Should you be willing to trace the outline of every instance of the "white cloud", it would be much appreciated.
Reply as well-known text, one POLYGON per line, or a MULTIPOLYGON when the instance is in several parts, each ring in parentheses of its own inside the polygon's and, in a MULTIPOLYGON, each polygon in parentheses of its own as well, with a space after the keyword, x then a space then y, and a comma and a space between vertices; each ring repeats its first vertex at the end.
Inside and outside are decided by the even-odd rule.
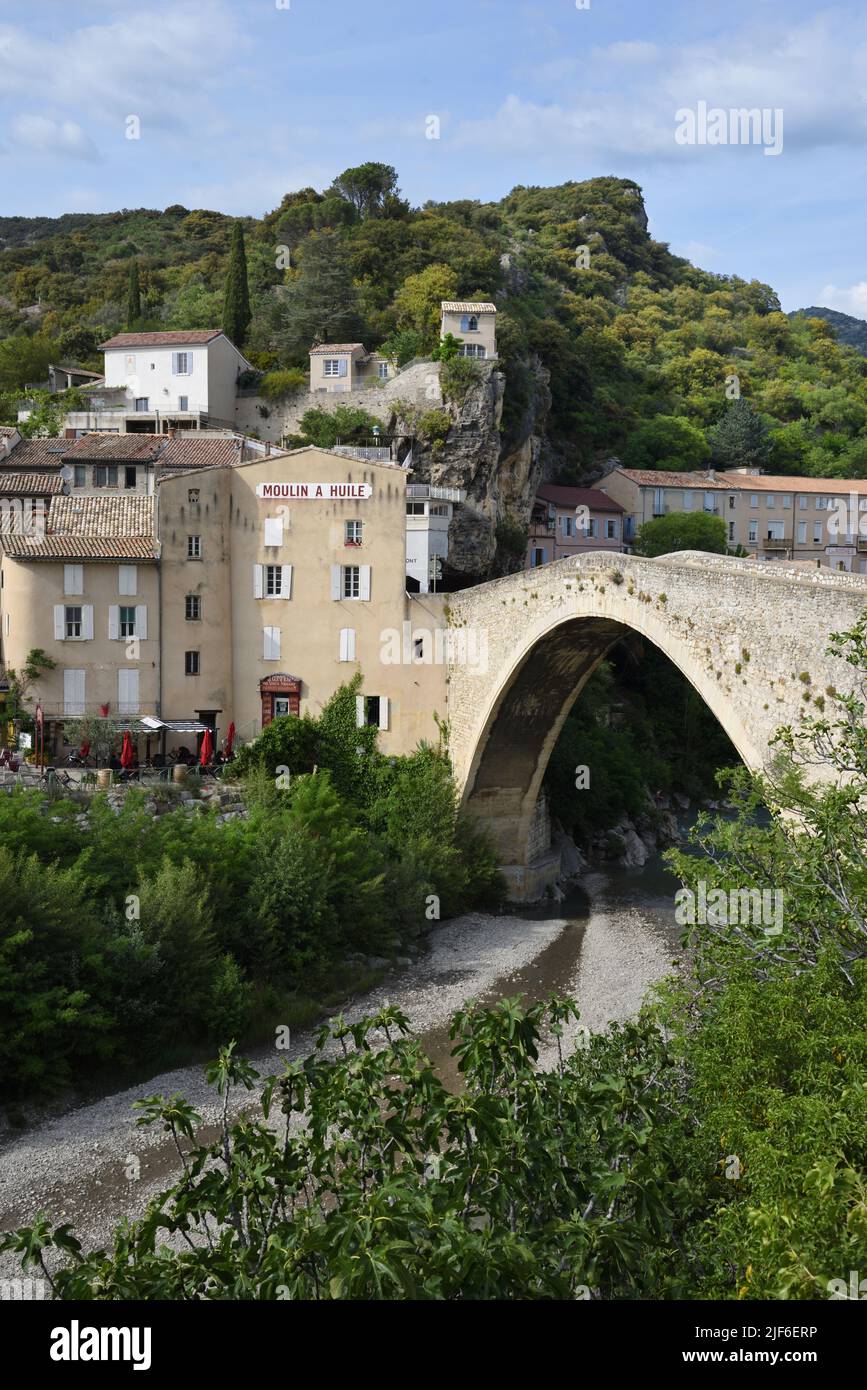
POLYGON ((58 155, 94 162, 99 157, 95 146, 80 125, 70 120, 55 120, 45 116, 33 114, 22 114, 13 120, 11 128, 15 146, 36 153, 58 155))
POLYGON ((839 288, 831 284, 825 286, 821 291, 817 299, 812 302, 818 306, 830 308, 847 313, 863 319, 867 319, 867 281, 862 281, 847 288, 839 288))

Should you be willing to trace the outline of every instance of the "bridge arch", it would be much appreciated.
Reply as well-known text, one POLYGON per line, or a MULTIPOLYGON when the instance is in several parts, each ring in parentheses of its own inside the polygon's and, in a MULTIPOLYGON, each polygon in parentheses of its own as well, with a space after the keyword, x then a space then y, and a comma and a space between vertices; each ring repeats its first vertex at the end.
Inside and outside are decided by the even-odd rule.
POLYGON ((485 651, 487 661, 473 667, 453 660, 447 673, 450 750, 466 811, 484 826, 496 847, 515 896, 532 896, 559 872, 554 856, 539 843, 537 803, 548 761, 567 716, 593 670, 629 630, 638 632, 666 655, 705 701, 748 767, 759 771, 767 760, 769 742, 777 728, 815 710, 814 697, 827 688, 851 688, 851 668, 825 654, 829 634, 853 623, 867 600, 867 582, 860 577, 773 571, 767 565, 692 553, 647 560, 631 556, 589 555, 567 560, 450 596, 449 623, 474 635, 462 648, 485 651))

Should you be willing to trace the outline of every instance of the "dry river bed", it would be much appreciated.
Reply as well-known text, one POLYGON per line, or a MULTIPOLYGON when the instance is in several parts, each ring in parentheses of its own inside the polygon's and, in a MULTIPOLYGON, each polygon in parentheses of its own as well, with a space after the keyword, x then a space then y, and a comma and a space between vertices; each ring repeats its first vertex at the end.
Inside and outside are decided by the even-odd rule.
MULTIPOLYGON (((577 997, 583 1025, 595 1031, 635 1014, 649 986, 670 972, 678 954, 671 881, 666 874, 618 870, 584 875, 581 894, 562 903, 512 916, 471 914, 442 924, 429 936, 426 953, 410 967, 395 973, 343 1011, 352 1021, 387 1002, 401 1007, 447 1084, 455 1080, 447 1028, 451 1013, 471 998, 486 1002, 521 993, 538 1000, 553 992, 577 997)), ((178 1154, 159 1130, 136 1128, 131 1109, 133 1101, 148 1094, 181 1092, 200 1112, 208 1126, 217 1120, 216 1098, 197 1066, 172 1071, 7 1135, 0 1149, 0 1231, 29 1223, 41 1208, 56 1221, 71 1222, 86 1249, 108 1241, 117 1219, 141 1215, 150 1197, 175 1179, 178 1154)), ((256 1051, 250 1057, 263 1075, 280 1070, 283 1059, 312 1051, 312 1033, 294 1036, 291 1051, 256 1051)), ((0 1280, 22 1277, 16 1259, 0 1255, 0 1280)), ((251 1104, 248 1092, 235 1096, 235 1114, 251 1104)), ((556 1054, 554 1045, 540 1057, 540 1066, 551 1065, 556 1054)))

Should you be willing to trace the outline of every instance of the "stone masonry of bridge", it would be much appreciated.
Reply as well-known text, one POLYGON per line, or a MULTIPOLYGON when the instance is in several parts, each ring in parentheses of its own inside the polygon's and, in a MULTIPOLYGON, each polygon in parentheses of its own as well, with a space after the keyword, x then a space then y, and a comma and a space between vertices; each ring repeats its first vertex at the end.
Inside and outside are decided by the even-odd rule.
MULTIPOLYGON (((536 898, 559 875, 558 857, 539 849, 540 791, 549 757, 568 713, 590 674, 611 648, 632 629, 654 643, 689 680, 718 719, 747 766, 759 771, 767 764, 770 741, 778 728, 819 712, 830 690, 851 691, 856 683, 854 668, 826 653, 830 633, 851 629, 867 603, 867 578, 824 570, 802 570, 693 552, 651 559, 610 554, 573 557, 447 596, 446 621, 454 633, 446 675, 450 754, 466 811, 485 827, 496 847, 514 898, 536 898), (459 659, 470 651, 476 660, 459 659)), ((593 767, 585 795, 593 795, 593 767)))

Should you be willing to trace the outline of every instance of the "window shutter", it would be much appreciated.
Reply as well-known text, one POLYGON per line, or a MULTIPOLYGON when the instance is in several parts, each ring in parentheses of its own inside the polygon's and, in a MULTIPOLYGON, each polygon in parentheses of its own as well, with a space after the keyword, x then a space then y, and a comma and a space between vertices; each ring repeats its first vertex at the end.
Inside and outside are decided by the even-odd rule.
POLYGON ((355 661, 355 629, 340 629, 340 661, 355 661))
POLYGON ((283 545, 283 523, 282 518, 266 517, 264 523, 264 545, 267 547, 279 547, 283 545))
POLYGON ((292 573, 293 569, 292 565, 283 565, 281 568, 281 597, 287 600, 291 599, 292 583, 292 573))
POLYGON ((365 726, 365 697, 361 695, 356 696, 356 724, 359 729, 365 726))
POLYGON ((119 606, 111 605, 109 608, 108 632, 109 640, 119 640, 119 606))
POLYGON ((280 660, 281 629, 277 627, 265 627, 263 630, 263 659, 268 660, 280 660))
POLYGON ((389 701, 388 697, 380 697, 379 708, 379 729, 383 731, 387 731, 389 727, 389 701))
POLYGON ((264 567, 258 564, 253 566, 253 586, 254 598, 261 599, 264 594, 264 567))
POLYGON ((66 669, 63 674, 64 684, 64 713, 68 715, 85 714, 85 672, 81 670, 66 669))
POLYGON ((92 605, 86 605, 82 607, 82 637, 86 640, 92 640, 94 635, 93 624, 93 617, 94 611, 92 605))
POLYGON ((65 640, 65 610, 64 605, 54 605, 54 636, 55 640, 65 640))
POLYGON ((371 568, 368 564, 360 567, 360 598, 363 600, 369 600, 371 587, 371 568))
POLYGON ((179 353, 173 351, 172 356, 172 374, 179 374, 179 353))
POLYGON ((348 374, 348 363, 346 358, 340 358, 339 360, 338 373, 339 377, 346 377, 348 374))
POLYGON ((68 595, 78 595, 83 593, 83 566, 79 564, 68 564, 64 566, 64 593, 68 595))
POLYGON ((119 582, 118 587, 120 595, 129 596, 135 596, 137 593, 137 567, 134 565, 121 565, 119 568, 119 582))
POLYGON ((147 628, 147 605, 136 605, 135 612, 135 636, 145 641, 148 635, 147 628))
POLYGON ((340 588, 341 580, 341 566, 336 564, 331 566, 331 596, 332 600, 339 600, 341 596, 340 588))
POLYGON ((118 705, 121 713, 137 713, 139 708, 139 673, 137 669, 120 668, 118 672, 118 705))

